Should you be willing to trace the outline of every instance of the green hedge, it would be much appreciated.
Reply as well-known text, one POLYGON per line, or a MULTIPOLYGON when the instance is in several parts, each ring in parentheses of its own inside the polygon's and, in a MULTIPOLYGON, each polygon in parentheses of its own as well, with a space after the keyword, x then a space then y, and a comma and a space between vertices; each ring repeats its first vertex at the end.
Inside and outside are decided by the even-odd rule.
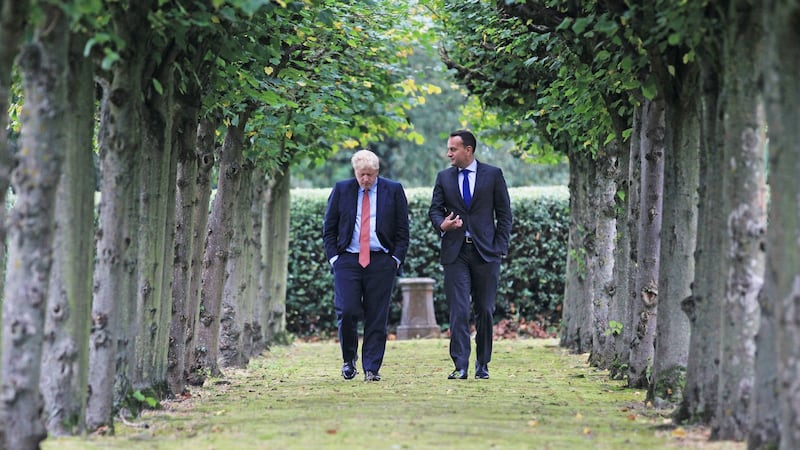
MULTIPOLYGON (((568 191, 561 187, 510 189, 514 219, 511 236, 509 254, 502 264, 495 315, 496 322, 502 319, 540 321, 545 325, 556 324, 560 316, 560 305, 563 294, 568 233, 568 191)), ((297 189, 292 191, 288 286, 287 293, 287 331, 302 337, 317 336, 326 337, 336 335, 336 322, 333 304, 333 278, 325 257, 322 236, 323 221, 329 189, 297 189)), ((447 306, 443 290, 442 269, 438 261, 439 238, 430 224, 427 213, 432 190, 428 188, 406 189, 409 205, 411 242, 404 268, 403 277, 429 277, 434 279, 434 306, 437 322, 443 329, 447 329, 448 319, 447 306)), ((389 319, 390 329, 395 329, 401 318, 402 293, 396 285, 389 319)))

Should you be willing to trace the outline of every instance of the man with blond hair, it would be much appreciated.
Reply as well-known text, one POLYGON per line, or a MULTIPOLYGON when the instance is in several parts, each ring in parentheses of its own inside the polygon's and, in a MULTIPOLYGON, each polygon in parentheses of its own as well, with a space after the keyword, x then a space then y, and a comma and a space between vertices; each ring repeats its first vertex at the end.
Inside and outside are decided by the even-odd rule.
POLYGON ((323 239, 326 256, 331 265, 334 279, 334 300, 343 365, 341 371, 343 378, 348 381, 357 375, 358 321, 363 318, 362 368, 365 374, 365 381, 381 381, 379 371, 383 361, 387 337, 388 318, 395 277, 399 274, 409 246, 409 225, 407 200, 402 184, 379 176, 379 158, 370 150, 359 150, 351 157, 354 178, 337 182, 328 199, 323 228, 323 239))

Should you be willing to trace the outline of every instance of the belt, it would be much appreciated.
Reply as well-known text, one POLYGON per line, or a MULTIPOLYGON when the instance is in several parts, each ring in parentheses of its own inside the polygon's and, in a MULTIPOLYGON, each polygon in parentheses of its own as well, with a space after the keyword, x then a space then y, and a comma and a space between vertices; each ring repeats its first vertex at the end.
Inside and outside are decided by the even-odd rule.
POLYGON ((468 244, 473 244, 473 240, 471 236, 465 236, 465 243, 468 244))

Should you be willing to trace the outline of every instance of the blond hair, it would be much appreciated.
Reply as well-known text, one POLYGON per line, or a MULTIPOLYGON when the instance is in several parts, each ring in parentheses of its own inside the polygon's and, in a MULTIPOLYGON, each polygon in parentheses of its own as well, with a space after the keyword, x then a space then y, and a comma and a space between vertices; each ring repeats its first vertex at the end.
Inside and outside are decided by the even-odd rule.
POLYGON ((355 153, 354 154, 351 159, 351 163, 354 170, 365 169, 379 170, 379 160, 376 154, 369 150, 360 150, 355 153))

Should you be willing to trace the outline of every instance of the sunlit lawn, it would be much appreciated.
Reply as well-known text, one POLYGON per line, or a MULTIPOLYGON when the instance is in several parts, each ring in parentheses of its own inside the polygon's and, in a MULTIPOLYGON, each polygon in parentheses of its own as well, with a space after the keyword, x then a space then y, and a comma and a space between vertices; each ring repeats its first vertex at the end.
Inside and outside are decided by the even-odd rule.
POLYGON ((115 436, 48 439, 42 447, 49 450, 98 449, 396 449, 596 449, 685 448, 745 449, 744 443, 708 443, 704 431, 673 426, 667 412, 644 406, 645 392, 624 388, 623 382, 609 380, 606 373, 587 367, 585 355, 573 355, 557 347, 556 340, 517 340, 496 342, 488 380, 449 380, 446 376, 453 369, 448 354, 448 340, 389 341, 380 382, 364 383, 361 375, 347 382, 340 377, 340 355, 337 343, 297 343, 288 347, 276 347, 253 361, 246 370, 227 370, 225 379, 209 380, 202 389, 195 388, 189 400, 164 402, 162 410, 149 412, 127 424, 117 423, 115 436))

